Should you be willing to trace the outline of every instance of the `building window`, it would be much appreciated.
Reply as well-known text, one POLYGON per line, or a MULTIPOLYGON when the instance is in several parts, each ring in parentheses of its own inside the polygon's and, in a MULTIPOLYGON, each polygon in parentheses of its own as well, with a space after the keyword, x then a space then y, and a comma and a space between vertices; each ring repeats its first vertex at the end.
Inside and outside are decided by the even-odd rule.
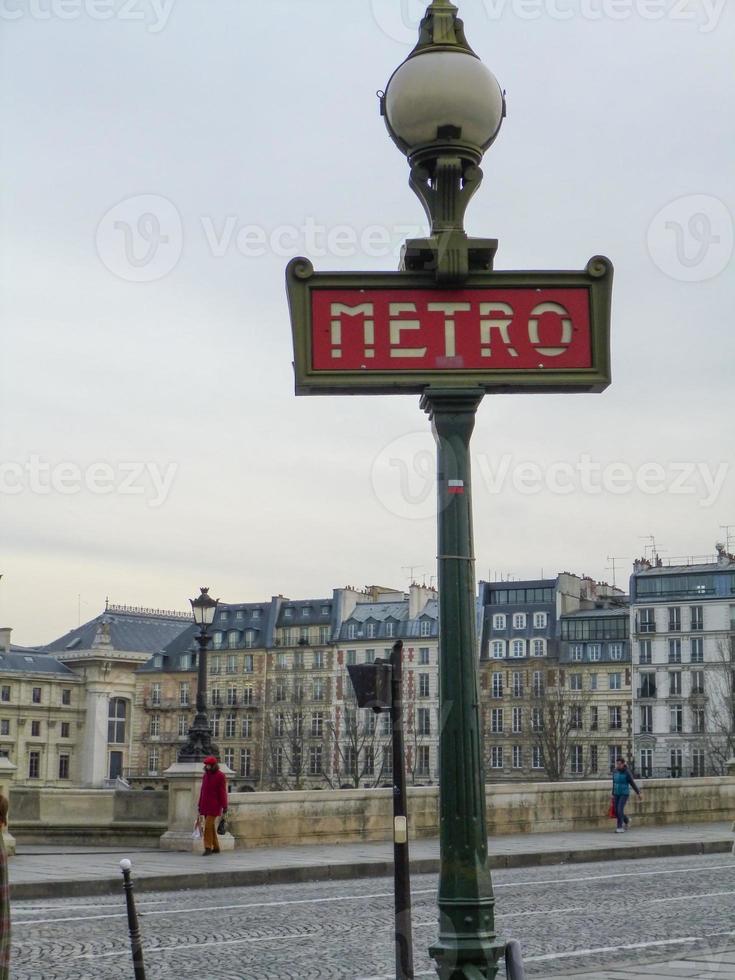
POLYGON ((221 662, 219 656, 212 656, 209 661, 209 673, 213 675, 217 675, 221 674, 221 662))
POLYGON ((599 715, 598 706, 590 706, 590 730, 595 731, 598 729, 598 713, 599 715))
POLYGON ((114 698, 109 701, 108 718, 108 743, 123 744, 126 742, 126 725, 127 703, 124 699, 114 698))
POLYGON ((376 627, 375 623, 369 622, 366 625, 366 638, 374 639, 376 635, 376 627))
POLYGON ((326 665, 325 662, 325 655, 323 651, 315 651, 313 655, 313 669, 324 669, 326 665))
POLYGON ((242 702, 245 705, 250 705, 254 704, 254 690, 252 686, 243 687, 242 702))
POLYGON ((424 777, 428 777, 430 774, 430 747, 427 745, 421 745, 417 747, 417 775, 424 777))
POLYGON ((520 707, 513 707, 512 712, 512 732, 516 734, 522 733, 523 727, 522 721, 523 719, 523 709, 520 707))
POLYGON ((225 738, 234 738, 236 731, 236 715, 233 713, 228 713, 225 720, 225 738))
POLYGON ((653 731, 653 704, 642 704, 640 709, 641 713, 641 735, 650 735, 653 731))
POLYGON ((234 754, 235 752, 234 748, 224 748, 224 765, 233 770, 234 766, 235 756, 234 754))
POLYGON ((277 702, 282 702, 286 700, 287 696, 287 690, 286 683, 282 681, 278 681, 275 686, 274 699, 277 702))
POLYGON ((40 737, 41 733, 41 722, 37 720, 33 720, 31 723, 31 737, 40 737))
POLYGON ((615 660, 623 660, 623 643, 611 643, 609 646, 610 659, 615 660))
POLYGON ((681 663, 682 658, 681 655, 681 648, 682 646, 680 638, 673 638, 668 640, 668 663, 681 663))
POLYGON ((7 703, 11 701, 11 687, 8 685, 3 685, 0 689, 0 701, 7 703))
POLYGON ((581 673, 574 673, 570 675, 570 689, 573 691, 582 691, 583 687, 583 678, 581 673))
POLYGON ((432 625, 430 620, 422 620, 420 623, 420 637, 427 637, 431 635, 431 625, 432 625))
POLYGON ((285 716, 281 711, 275 714, 274 725, 274 732, 276 737, 284 737, 286 733, 286 721, 285 716))
POLYGON ((512 745, 512 769, 522 769, 523 765, 523 749, 521 745, 512 745))
POLYGON ((322 774, 322 746, 318 745, 309 747, 309 774, 315 776, 322 774))
POLYGON ((395 624, 391 621, 385 622, 385 634, 386 638, 391 638, 395 636, 395 624))
POLYGON ((692 696, 700 695, 704 695, 705 691, 705 687, 704 670, 693 670, 691 673, 691 692, 692 696))
POLYGON ((38 779, 40 776, 40 751, 31 751, 29 754, 29 758, 28 779, 38 779))
POLYGON ((645 748, 640 750, 640 773, 642 778, 651 778, 653 771, 653 750, 650 748, 645 748))
POLYGON ((608 745, 608 760, 610 773, 614 770, 617 759, 623 758, 622 746, 618 744, 608 745))
POLYGON ((679 671, 669 671, 669 696, 681 696, 682 690, 682 673, 679 671))
POLYGON ((32 703, 37 704, 41 704, 41 697, 42 691, 40 687, 32 687, 32 703))
POLYGON ((160 736, 160 714, 152 714, 149 719, 149 736, 156 737, 160 736))
POLYGON ((220 631, 215 631, 213 634, 213 649, 220 649, 223 645, 224 634, 220 631))
POLYGON ((62 705, 71 705, 71 689, 62 689, 61 696, 61 701, 62 705))
MULTIPOLYGON (((233 630, 228 633, 228 647, 232 649, 233 648, 237 648, 239 644, 239 631, 233 630)), ((228 656, 228 665, 230 661, 228 656)))
POLYGON ((505 642, 503 641, 496 640, 492 642, 491 648, 492 652, 492 657, 495 659, 504 659, 505 655, 505 642))
POLYGON ((421 673, 419 676, 419 697, 426 698, 430 697, 430 675, 427 673, 421 673))
POLYGON ((284 749, 280 746, 276 746, 274 754, 274 768, 275 774, 279 776, 283 775, 284 769, 284 749))
POLYGON ((493 708, 491 711, 491 733, 503 733, 503 708, 493 708))
POLYGON ((58 779, 69 779, 69 768, 70 758, 68 754, 59 754, 59 762, 58 779))
POLYGON ((178 735, 181 737, 187 735, 189 727, 189 720, 187 715, 178 715, 178 735))
POLYGON ((241 725, 241 738, 252 738, 252 719, 248 714, 242 718, 241 725))
POLYGON ((608 711, 609 713, 608 726, 610 730, 621 730, 623 726, 622 719, 622 706, 609 706, 608 711))
POLYGON ((431 734, 431 713, 429 708, 417 708, 417 732, 419 736, 427 736, 431 734))
POLYGON ((544 683, 544 676, 543 671, 533 671, 532 688, 533 697, 539 697, 543 695, 545 686, 544 683))
POLYGON ((214 712, 211 716, 210 720, 212 729, 212 735, 217 738, 220 734, 221 716, 219 712, 214 712))
POLYGON ((311 737, 323 737, 324 721, 324 716, 323 712, 314 712, 311 716, 311 737))
POLYGON ((692 753, 692 776, 697 777, 705 776, 705 753, 703 749, 699 748, 700 749, 694 749, 692 753))
POLYGON ((622 674, 618 672, 608 673, 609 690, 622 690, 622 674))
POLYGON ((580 705, 572 705, 569 710, 569 728, 575 730, 581 730, 583 727, 583 707, 580 705))
POLYGON ((157 682, 152 684, 151 689, 151 704, 154 706, 160 706, 161 702, 161 684, 157 682))
POLYGON ((227 659, 226 668, 226 672, 229 674, 233 674, 237 672, 237 655, 228 655, 227 659))
POLYGON ((190 703, 190 688, 188 682, 179 682, 179 705, 182 707, 188 707, 190 703))
POLYGON ((425 666, 430 664, 430 652, 429 648, 425 647, 419 647, 419 665, 425 666))
POLYGON ((570 752, 570 770, 572 775, 582 775, 584 771, 583 760, 583 747, 580 745, 572 745, 570 752))
POLYGON ((546 639, 533 639, 533 655, 537 657, 546 656, 546 639))
POLYGON ((500 672, 494 672, 492 675, 492 685, 491 690, 493 698, 503 698, 503 674, 500 672))
POLYGON ((589 768, 590 774, 598 774, 598 745, 591 745, 589 748, 589 768))
POLYGON ((61 722, 60 727, 60 736, 63 738, 70 738, 70 722, 61 722))
POLYGON ((346 660, 345 658, 346 665, 355 665, 357 662, 357 657, 356 650, 347 650, 346 653, 346 660))
POLYGON ((375 659, 375 648, 369 648, 365 650, 365 663, 368 664, 374 663, 375 659))
POLYGON ((237 704, 237 686, 230 685, 227 689, 227 706, 233 706, 237 704))
POLYGON ((692 637, 690 641, 690 658, 692 663, 704 663, 704 642, 703 637, 692 637))
POLYGON ((683 753, 681 748, 670 749, 670 770, 672 778, 680 778, 683 773, 683 753))
POLYGON ((159 765, 159 750, 156 748, 152 748, 148 754, 148 773, 155 775, 158 773, 159 765))
POLYGON ((539 746, 532 746, 532 769, 536 770, 540 770, 544 768, 542 748, 539 746))
POLYGON ((675 733, 681 733, 683 730, 683 708, 682 704, 674 704, 670 706, 670 732, 675 733))
POLYGON ((656 698, 656 673, 652 671, 648 671, 640 673, 640 682, 639 697, 644 698, 656 698))
POLYGON ((375 762, 375 754, 373 746, 367 746, 364 751, 364 761, 363 770, 366 775, 374 776, 375 762))
POLYGON ((652 664, 652 641, 647 639, 639 641, 639 664, 652 664))
POLYGON ((668 630, 672 632, 681 630, 681 609, 678 607, 670 607, 668 610, 668 630))
POLYGON ((250 777, 252 774, 252 752, 250 748, 241 748, 239 758, 239 775, 242 777, 250 777))
POLYGON ((222 698, 220 689, 217 687, 211 688, 210 696, 211 704, 214 706, 218 706, 222 704, 222 698))
POLYGON ((10 732, 10 723, 9 719, 0 719, 0 736, 9 736, 10 732))
POLYGON ((356 625, 351 623, 347 628, 347 639, 355 639, 357 634, 357 630, 356 625))
POLYGON ((525 613, 513 613, 513 629, 522 629, 526 627, 527 622, 527 618, 525 613))
POLYGON ((592 643, 587 646, 589 661, 599 661, 601 658, 601 645, 597 643, 592 643))
POLYGON ((313 701, 324 701, 326 698, 326 680, 323 678, 317 678, 312 682, 313 696, 313 701))
POLYGON ((491 750, 491 768, 496 769, 503 769, 503 746, 492 745, 491 750))
POLYGON ((256 633, 253 629, 249 629, 244 631, 244 648, 252 648, 255 643, 256 633))
POLYGON ((598 673, 591 673, 588 675, 589 689, 590 691, 594 691, 598 689, 598 673))
POLYGON ((656 631, 655 622, 655 610, 652 608, 641 608, 639 616, 639 632, 644 633, 652 633, 656 631))
POLYGON ((698 707, 694 707, 692 711, 693 731, 698 734, 702 734, 705 733, 705 713, 704 708, 698 707))
POLYGON ((512 650, 511 655, 515 658, 521 658, 525 656, 525 640, 512 640, 512 650))
POLYGON ((582 644, 574 644, 572 647, 572 660, 578 662, 583 660, 584 650, 582 644))
POLYGON ((534 628, 545 628, 547 625, 548 617, 546 612, 534 612, 533 622, 534 628))
POLYGON ((524 692, 523 679, 523 671, 513 671, 511 682, 512 680, 511 692, 513 697, 522 697, 524 692))
POLYGON ((493 629, 498 630, 506 630, 506 616, 503 614, 495 614, 492 621, 493 629))

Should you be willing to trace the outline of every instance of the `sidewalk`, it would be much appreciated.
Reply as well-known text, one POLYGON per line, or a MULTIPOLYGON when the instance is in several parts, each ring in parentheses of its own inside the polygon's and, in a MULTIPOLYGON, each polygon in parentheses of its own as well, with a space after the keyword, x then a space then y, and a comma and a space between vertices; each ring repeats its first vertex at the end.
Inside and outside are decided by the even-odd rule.
POLYGON ((599 971, 580 973, 566 971, 561 974, 548 975, 543 980, 674 980, 678 978, 689 980, 735 980, 735 947, 731 946, 705 958, 700 954, 682 955, 678 958, 664 961, 651 962, 633 967, 624 967, 620 969, 609 968, 599 971))
MULTIPOLYGON (((392 875, 392 844, 382 843, 315 845, 237 850, 204 860, 200 855, 151 849, 84 848, 49 845, 18 845, 16 856, 9 860, 11 898, 18 900, 119 894, 122 880, 119 863, 122 858, 130 858, 136 892, 257 885, 392 875)), ((490 863, 493 869, 608 860, 718 853, 730 853, 734 841, 730 823, 715 823, 636 828, 623 835, 602 831, 512 835, 493 838, 489 841, 490 863)), ((411 869, 414 874, 438 871, 439 844, 437 839, 411 841, 411 869)), ((670 973, 666 976, 696 976, 688 973, 670 973)), ((637 975, 622 973, 623 978, 637 975)))

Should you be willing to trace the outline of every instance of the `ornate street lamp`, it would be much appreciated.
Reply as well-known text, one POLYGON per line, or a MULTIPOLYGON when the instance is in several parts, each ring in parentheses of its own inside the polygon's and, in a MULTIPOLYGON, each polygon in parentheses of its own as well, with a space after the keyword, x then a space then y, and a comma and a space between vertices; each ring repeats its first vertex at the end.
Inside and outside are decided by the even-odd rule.
POLYGON ((498 242, 493 239, 469 239, 463 228, 465 209, 483 178, 479 164, 484 154, 497 137, 506 110, 504 93, 494 75, 487 69, 467 43, 457 7, 447 0, 433 0, 421 24, 418 44, 391 77, 384 93, 380 93, 381 111, 392 139, 407 157, 411 170, 410 185, 421 201, 431 225, 430 238, 409 240, 404 247, 403 267, 410 271, 431 269, 441 283, 461 282, 472 271, 490 271, 498 242))
POLYGON ((192 726, 189 731, 187 741, 178 753, 178 762, 202 761, 208 755, 219 755, 219 748, 212 742, 211 733, 206 712, 206 660, 207 646, 211 638, 207 631, 213 623, 219 600, 214 600, 209 596, 207 587, 201 587, 200 594, 196 599, 190 600, 194 622, 200 628, 196 638, 199 646, 196 703, 196 715, 192 726))
MULTIPOLYGON (((475 587, 469 446, 476 410, 484 394, 483 388, 426 387, 420 405, 430 416, 437 445, 438 549, 437 553, 440 614, 439 653, 440 706, 440 828, 439 937, 430 950, 442 980, 493 979, 505 945, 495 937, 493 884, 488 866, 484 779, 480 734, 474 597, 475 587)), ((457 8, 447 0, 433 0, 421 22, 419 44, 392 76, 380 101, 390 136, 407 157, 411 170, 410 185, 419 197, 431 223, 430 238, 407 241, 402 262, 405 271, 432 271, 439 286, 461 286, 472 272, 491 271, 497 240, 468 238, 464 230, 464 213, 483 176, 479 166, 485 151, 497 137, 505 112, 505 97, 496 79, 468 46, 457 8)))

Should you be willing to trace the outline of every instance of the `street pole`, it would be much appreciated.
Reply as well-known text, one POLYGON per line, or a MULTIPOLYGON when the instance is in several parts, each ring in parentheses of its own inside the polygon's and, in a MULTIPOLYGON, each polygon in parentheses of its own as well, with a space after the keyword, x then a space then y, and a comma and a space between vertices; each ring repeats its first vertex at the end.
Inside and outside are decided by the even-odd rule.
POLYGON ((398 640, 393 646, 391 656, 391 705, 393 793, 394 841, 395 948, 396 980, 413 980, 414 975, 413 964, 409 848, 407 826, 407 798, 402 713, 402 641, 398 640))
POLYGON ((123 859, 120 863, 123 875, 127 914, 131 945, 131 949, 135 980, 146 980, 146 976, 141 939, 133 891, 133 885, 131 877, 131 862, 127 859, 123 859))
POLYGON ((440 830, 439 937, 430 950, 442 980, 493 980, 505 945, 496 938, 494 919, 494 898, 488 865, 484 778, 480 736, 475 613, 475 579, 470 485, 470 439, 477 409, 485 392, 481 389, 435 389, 428 387, 420 404, 430 417, 437 449, 439 632, 439 714, 440 718, 439 767, 440 830))
POLYGON ((207 646, 211 638, 207 631, 213 620, 219 600, 212 600, 208 595, 208 589, 202 587, 201 596, 191 602, 196 622, 200 628, 196 638, 198 646, 198 662, 195 718, 189 731, 187 741, 181 748, 178 754, 178 762, 200 761, 210 755, 219 756, 219 748, 213 743, 206 710, 207 666, 207 646))

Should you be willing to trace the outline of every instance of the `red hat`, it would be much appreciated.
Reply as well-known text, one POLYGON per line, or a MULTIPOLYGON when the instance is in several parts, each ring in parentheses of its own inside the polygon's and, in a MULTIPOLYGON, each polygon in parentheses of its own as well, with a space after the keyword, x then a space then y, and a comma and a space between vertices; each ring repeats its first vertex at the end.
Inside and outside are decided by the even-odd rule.
POLYGON ((214 756, 207 756, 203 761, 203 765, 218 765, 218 759, 214 756))

